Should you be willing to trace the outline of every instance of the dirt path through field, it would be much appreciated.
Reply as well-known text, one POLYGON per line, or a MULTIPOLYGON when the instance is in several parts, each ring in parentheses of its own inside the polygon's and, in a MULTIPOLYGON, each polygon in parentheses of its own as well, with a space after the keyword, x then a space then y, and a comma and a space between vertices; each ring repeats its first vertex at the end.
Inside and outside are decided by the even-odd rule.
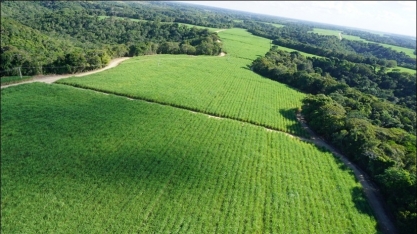
POLYGON ((78 77, 84 76, 104 71, 105 70, 115 67, 122 62, 130 58, 131 57, 120 57, 122 58, 118 58, 111 60, 107 66, 103 68, 91 71, 75 74, 54 75, 51 75, 37 76, 30 80, 18 83, 17 83, 1 86, 1 88, 5 88, 22 84, 29 83, 38 82, 42 82, 50 84, 60 79, 71 77, 73 76, 78 77))

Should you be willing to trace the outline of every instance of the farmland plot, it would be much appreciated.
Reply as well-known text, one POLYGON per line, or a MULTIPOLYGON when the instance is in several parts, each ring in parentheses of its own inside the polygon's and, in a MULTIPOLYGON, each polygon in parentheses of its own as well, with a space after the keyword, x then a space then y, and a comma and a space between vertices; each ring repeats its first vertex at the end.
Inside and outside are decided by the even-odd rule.
POLYGON ((247 67, 257 56, 265 53, 269 48, 268 40, 250 35, 245 30, 232 30, 220 31, 227 50, 232 56, 218 57, 206 56, 170 55, 156 55, 136 57, 126 61, 114 69, 97 74, 80 78, 76 77, 58 81, 58 83, 66 84, 124 95, 131 97, 177 106, 188 109, 225 117, 237 119, 303 136, 306 134, 295 119, 294 109, 301 107, 301 100, 305 95, 285 85, 264 78, 253 72, 247 67))
POLYGON ((355 180, 350 170, 346 169, 330 153, 322 152, 314 146, 283 134, 233 120, 209 118, 205 115, 162 105, 102 94, 61 85, 34 83, 1 89, 1 176, 2 206, 1 233, 163 233, 171 232, 180 233, 376 233, 376 222, 362 193, 360 184, 355 180))

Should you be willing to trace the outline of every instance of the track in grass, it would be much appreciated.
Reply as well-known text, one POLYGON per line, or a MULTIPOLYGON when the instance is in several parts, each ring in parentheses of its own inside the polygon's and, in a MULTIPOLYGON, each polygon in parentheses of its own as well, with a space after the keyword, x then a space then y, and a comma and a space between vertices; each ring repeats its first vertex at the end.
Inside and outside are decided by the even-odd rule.
POLYGON ((376 233, 376 222, 362 193, 360 185, 354 178, 351 172, 329 153, 318 150, 315 146, 276 132, 270 132, 258 127, 227 120, 221 121, 199 114, 144 102, 133 102, 121 97, 112 96, 55 84, 33 83, 2 89, 1 144, 2 232, 42 232, 111 233, 126 232, 155 233, 173 232, 188 233, 347 233, 376 233))

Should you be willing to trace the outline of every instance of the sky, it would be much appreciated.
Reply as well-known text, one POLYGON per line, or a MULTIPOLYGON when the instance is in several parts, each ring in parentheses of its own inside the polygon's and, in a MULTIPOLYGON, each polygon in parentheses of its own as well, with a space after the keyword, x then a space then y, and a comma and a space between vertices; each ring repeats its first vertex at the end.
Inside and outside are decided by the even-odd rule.
POLYGON ((416 1, 179 1, 182 2, 217 7, 256 13, 310 21, 357 28, 381 32, 386 32, 416 37, 416 1))

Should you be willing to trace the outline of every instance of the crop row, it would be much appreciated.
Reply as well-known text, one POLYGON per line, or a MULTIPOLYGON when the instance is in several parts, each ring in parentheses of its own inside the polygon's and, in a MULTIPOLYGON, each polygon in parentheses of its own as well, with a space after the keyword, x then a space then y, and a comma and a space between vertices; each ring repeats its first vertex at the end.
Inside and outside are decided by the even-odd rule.
POLYGON ((113 69, 97 74, 81 78, 71 78, 59 81, 58 83, 66 84, 160 103, 218 116, 231 118, 306 137, 306 132, 302 129, 296 120, 294 110, 300 107, 303 94, 282 84, 265 79, 253 72, 247 67, 250 61, 241 58, 255 59, 257 55, 264 54, 269 48, 268 40, 260 37, 254 36, 242 29, 229 29, 219 33, 228 52, 234 55, 224 57, 173 55, 144 56, 131 59, 113 69))
POLYGON ((121 232, 160 233, 170 232, 183 233, 345 233, 375 233, 376 222, 362 194, 360 185, 354 178, 350 170, 346 169, 329 153, 321 151, 312 145, 276 132, 231 120, 210 118, 204 115, 170 107, 77 89, 62 85, 33 83, 3 89, 1 103, 1 149, 2 233, 28 232, 55 233, 117 233, 121 232))
POLYGON ((233 58, 222 58, 203 56, 196 57, 177 55, 160 55, 156 56, 147 56, 130 59, 113 69, 81 78, 76 77, 58 81, 58 83, 71 85, 160 103, 218 116, 231 118, 303 136, 307 135, 297 122, 295 116, 295 109, 300 107, 303 94, 282 84, 264 78, 241 66, 243 59, 233 58))

